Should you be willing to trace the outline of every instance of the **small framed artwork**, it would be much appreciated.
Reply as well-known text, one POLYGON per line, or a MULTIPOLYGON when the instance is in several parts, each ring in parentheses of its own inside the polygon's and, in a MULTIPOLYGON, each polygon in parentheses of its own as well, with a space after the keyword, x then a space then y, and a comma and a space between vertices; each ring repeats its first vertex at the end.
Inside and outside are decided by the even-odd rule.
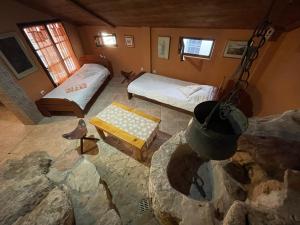
POLYGON ((38 69, 37 68, 33 61, 29 56, 24 45, 16 33, 8 33, 4 34, 0 34, 0 56, 5 62, 11 70, 15 75, 17 79, 21 79, 29 74, 33 72, 38 69))
POLYGON ((158 57, 164 59, 169 59, 170 43, 170 39, 172 38, 168 37, 158 37, 158 57))
POLYGON ((124 35, 125 41, 125 45, 130 48, 134 48, 134 39, 133 35, 124 35))
POLYGON ((224 57, 235 58, 242 58, 245 53, 247 46, 247 41, 236 41, 230 40, 229 42, 228 40, 224 53, 224 57))
POLYGON ((101 47, 101 36, 95 35, 97 36, 94 36, 95 43, 96 47, 101 47))

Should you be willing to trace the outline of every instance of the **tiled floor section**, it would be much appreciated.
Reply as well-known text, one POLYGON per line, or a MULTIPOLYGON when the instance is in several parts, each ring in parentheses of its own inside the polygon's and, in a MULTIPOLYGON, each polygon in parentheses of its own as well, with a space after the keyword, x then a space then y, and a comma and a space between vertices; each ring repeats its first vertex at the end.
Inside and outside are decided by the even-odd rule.
MULTIPOLYGON (((141 164, 120 152, 114 148, 100 141, 98 144, 99 148, 93 156, 88 156, 97 166, 103 178, 109 186, 112 192, 114 200, 120 212, 124 225, 155 225, 157 224, 151 212, 140 215, 137 213, 139 201, 148 196, 148 180, 149 168, 141 164)), ((47 151, 50 156, 57 157, 66 150, 78 148, 79 141, 70 141, 63 139, 61 135, 74 129, 78 122, 78 118, 67 116, 56 116, 48 118, 44 118, 39 125, 29 126, 24 126, 12 115, 4 109, 0 111, 0 165, 7 159, 18 158, 35 151, 47 151)), ((153 103, 136 98, 127 100, 126 85, 120 83, 121 77, 115 77, 101 94, 89 111, 85 118, 86 121, 95 115, 107 106, 113 101, 116 101, 134 107, 161 118, 160 130, 164 132, 172 135, 186 128, 191 116, 153 103)), ((89 134, 99 137, 94 127, 88 124, 89 134)))

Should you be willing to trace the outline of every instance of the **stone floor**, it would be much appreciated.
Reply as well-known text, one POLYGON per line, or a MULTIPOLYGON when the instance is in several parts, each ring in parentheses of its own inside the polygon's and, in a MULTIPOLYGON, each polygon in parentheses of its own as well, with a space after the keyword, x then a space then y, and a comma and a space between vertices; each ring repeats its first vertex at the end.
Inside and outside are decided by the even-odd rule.
MULTIPOLYGON (((148 184, 149 168, 122 153, 116 149, 100 141, 98 144, 99 148, 94 154, 87 156, 97 167, 104 181, 106 181, 113 195, 113 199, 120 212, 122 219, 124 225, 157 224, 151 211, 139 214, 138 209, 138 205, 141 200, 148 198, 148 184)), ((2 107, 0 111, 0 166, 6 159, 16 159, 35 151, 45 151, 51 156, 55 158, 59 156, 65 151, 78 148, 80 142, 76 141, 69 141, 62 138, 61 135, 74 129, 78 123, 78 118, 70 116, 55 116, 48 118, 44 118, 38 125, 26 126, 20 123, 12 114, 2 107)), ((164 132, 172 135, 186 128, 191 116, 165 107, 136 98, 129 100, 127 99, 126 84, 121 84, 121 77, 114 77, 93 105, 88 113, 85 117, 86 121, 95 115, 107 106, 113 101, 116 101, 134 107, 161 118, 161 123, 159 129, 164 132)), ((88 125, 89 134, 99 137, 94 127, 87 123, 88 125)))
POLYGON ((20 121, 18 119, 14 114, 9 111, 6 107, 1 104, 0 105, 0 163, 7 158, 10 157, 11 152, 15 149, 18 144, 22 142, 27 135, 32 131, 34 127, 32 126, 26 126, 20 121))
POLYGON ((140 163, 107 144, 101 140, 97 144, 97 148, 99 148, 99 153, 95 155, 85 155, 85 157, 91 161, 96 167, 101 179, 105 181, 112 195, 112 200, 116 207, 120 215, 123 225, 159 225, 153 214, 151 207, 147 211, 139 210, 139 205, 141 201, 149 199, 148 190, 149 168, 140 163))

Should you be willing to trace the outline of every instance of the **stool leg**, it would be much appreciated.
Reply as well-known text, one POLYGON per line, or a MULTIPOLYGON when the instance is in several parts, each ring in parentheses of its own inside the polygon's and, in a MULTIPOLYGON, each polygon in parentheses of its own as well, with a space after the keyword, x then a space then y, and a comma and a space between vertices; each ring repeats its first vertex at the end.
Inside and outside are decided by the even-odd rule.
POLYGON ((80 141, 80 149, 82 155, 83 153, 83 138, 81 138, 80 141))

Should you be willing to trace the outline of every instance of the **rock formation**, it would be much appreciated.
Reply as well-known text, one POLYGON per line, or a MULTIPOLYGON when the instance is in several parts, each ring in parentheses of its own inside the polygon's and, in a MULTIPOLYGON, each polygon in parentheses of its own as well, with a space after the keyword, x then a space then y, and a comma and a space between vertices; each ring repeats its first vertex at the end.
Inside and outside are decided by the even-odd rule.
MULTIPOLYGON (((300 213, 299 209, 300 197, 300 110, 292 110, 278 116, 271 116, 263 118, 253 118, 249 120, 249 129, 239 138, 237 152, 230 160, 220 161, 209 161, 211 178, 212 188, 212 198, 198 201, 190 198, 191 194, 186 190, 192 186, 185 186, 193 175, 185 175, 181 170, 195 173, 195 168, 189 169, 180 164, 177 151, 185 145, 185 140, 183 132, 174 136, 162 146, 153 156, 150 170, 149 191, 152 198, 154 213, 163 225, 195 225, 203 224, 208 225, 212 224, 237 225, 257 225, 266 224, 281 225, 300 224, 300 213), (173 171, 172 176, 168 176, 169 170, 168 165, 172 165, 173 171), (176 171, 178 171, 178 176, 176 179, 176 171), (174 165, 175 160, 178 166, 174 165)), ((182 162, 189 158, 181 154, 182 162)), ((191 161, 189 166, 198 165, 191 161)), ((189 164, 184 162, 184 166, 189 164)))
POLYGON ((6 225, 15 224, 44 224, 51 225, 60 224, 69 225, 73 224, 74 218, 73 211, 70 205, 70 202, 65 192, 58 190, 52 182, 45 175, 49 170, 52 160, 45 152, 35 152, 25 157, 21 160, 9 160, 1 171, 0 179, 1 183, 0 192, 0 224, 6 225), (39 214, 45 212, 45 216, 39 214), (50 209, 48 203, 53 207, 50 209), (46 215, 51 216, 51 218, 47 217, 46 215))
MULTIPOLYGON (((228 162, 209 161, 207 167, 210 168, 211 185, 212 193, 212 199, 197 201, 184 194, 181 193, 172 186, 168 177, 167 168, 172 157, 177 154, 178 148, 186 143, 183 132, 180 132, 160 147, 160 150, 154 153, 151 164, 149 180, 149 193, 152 200, 152 206, 155 213, 161 224, 167 225, 172 224, 193 225, 199 224, 212 225, 223 219, 224 214, 235 200, 245 200, 246 196, 241 184, 235 181, 223 168, 228 162)), ((191 157, 186 157, 180 152, 181 157, 187 159, 191 157)), ((179 172, 182 166, 178 165, 179 172)), ((174 173, 176 173, 176 167, 174 167, 174 173)), ((186 150, 187 155, 189 150, 186 150)))
POLYGON ((74 150, 66 153, 54 162, 45 152, 36 152, 29 155, 20 160, 14 160, 8 161, 0 172, 0 179, 1 183, 0 192, 0 219, 0 225, 34 225, 71 225, 78 224, 83 225, 87 224, 104 225, 121 225, 121 221, 119 216, 110 199, 109 191, 101 181, 100 177, 94 165, 85 158, 80 156, 74 150))
POLYGON ((52 190, 49 193, 32 211, 28 213, 24 216, 19 218, 13 225, 34 225, 51 224, 56 225, 54 224, 73 225, 74 223, 74 218, 72 205, 65 192, 56 187, 52 190))
POLYGON ((95 224, 104 225, 121 225, 121 220, 111 200, 109 191, 103 183, 93 163, 92 163, 83 156, 78 156, 77 152, 73 151, 69 151, 64 156, 60 157, 58 161, 54 163, 47 175, 47 177, 57 185, 64 187, 62 188, 68 192, 73 206, 76 224, 85 225, 95 224), (68 165, 64 164, 68 161, 68 165))

